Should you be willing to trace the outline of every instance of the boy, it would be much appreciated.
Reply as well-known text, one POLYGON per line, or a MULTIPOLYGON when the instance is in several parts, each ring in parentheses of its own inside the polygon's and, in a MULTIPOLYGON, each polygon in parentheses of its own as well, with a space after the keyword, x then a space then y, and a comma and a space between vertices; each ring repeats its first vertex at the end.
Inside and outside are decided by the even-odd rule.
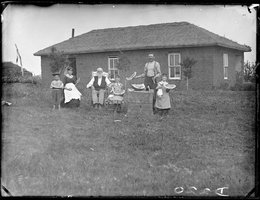
POLYGON ((52 90, 53 109, 54 110, 56 105, 57 105, 59 110, 60 110, 60 105, 62 94, 62 90, 64 87, 63 83, 60 79, 60 74, 58 73, 53 73, 53 77, 54 79, 51 83, 50 87, 52 90))

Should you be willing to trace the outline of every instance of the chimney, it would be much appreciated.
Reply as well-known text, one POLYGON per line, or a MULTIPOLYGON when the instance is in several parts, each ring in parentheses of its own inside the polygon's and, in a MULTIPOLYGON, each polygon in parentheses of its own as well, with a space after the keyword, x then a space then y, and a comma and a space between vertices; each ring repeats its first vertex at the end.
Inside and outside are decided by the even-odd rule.
POLYGON ((70 38, 74 38, 74 31, 75 31, 73 27, 72 32, 72 37, 70 38))

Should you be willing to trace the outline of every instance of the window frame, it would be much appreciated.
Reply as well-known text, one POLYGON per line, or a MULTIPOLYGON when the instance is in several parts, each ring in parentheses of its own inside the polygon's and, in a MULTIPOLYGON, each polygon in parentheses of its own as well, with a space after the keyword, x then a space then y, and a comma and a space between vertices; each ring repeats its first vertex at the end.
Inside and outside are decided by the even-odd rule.
POLYGON ((227 53, 223 53, 223 76, 226 81, 228 78, 228 54, 227 53))
POLYGON ((181 64, 180 66, 181 60, 181 53, 169 53, 168 56, 168 75, 169 73, 168 78, 171 80, 181 80, 182 73, 181 64), (177 67, 180 68, 180 76, 178 77, 174 76, 176 77, 171 77, 171 68, 175 69, 174 70, 174 75, 176 75, 176 69, 177 67), (178 55, 179 57, 179 65, 175 65, 175 55, 178 55), (173 65, 170 65, 170 59, 172 55, 173 57, 173 65))
MULTIPOLYGON (((113 61, 113 65, 114 65, 112 69, 110 65, 110 60, 115 60, 119 61, 119 57, 117 56, 109 56, 108 59, 108 71, 109 75, 111 75, 111 70, 115 70, 113 71, 115 72, 116 70, 117 70, 119 76, 119 69, 115 67, 115 61, 113 61)), ((112 78, 110 76, 110 81, 111 80, 116 80, 114 79, 116 78, 112 78)), ((115 77, 115 74, 114 72, 114 75, 114 77, 115 77)))

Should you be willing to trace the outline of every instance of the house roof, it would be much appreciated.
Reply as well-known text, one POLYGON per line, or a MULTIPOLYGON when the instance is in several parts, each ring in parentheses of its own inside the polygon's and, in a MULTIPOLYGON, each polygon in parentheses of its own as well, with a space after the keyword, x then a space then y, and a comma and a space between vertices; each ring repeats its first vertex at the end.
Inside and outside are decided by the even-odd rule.
POLYGON ((66 54, 76 54, 87 53, 102 52, 122 50, 152 49, 159 48, 197 47, 200 46, 220 46, 247 52, 252 51, 249 46, 239 44, 231 40, 213 33, 207 30, 187 22, 176 22, 174 23, 169 23, 146 25, 127 27, 113 28, 93 30, 84 34, 69 39, 36 52, 34 55, 39 56, 47 55, 51 52, 51 48, 54 47, 58 50, 62 51, 66 54))

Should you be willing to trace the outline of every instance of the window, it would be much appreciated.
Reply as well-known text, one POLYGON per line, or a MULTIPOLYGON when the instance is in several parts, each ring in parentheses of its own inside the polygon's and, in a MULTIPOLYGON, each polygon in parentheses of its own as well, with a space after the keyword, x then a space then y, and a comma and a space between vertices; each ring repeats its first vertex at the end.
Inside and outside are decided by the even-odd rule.
POLYGON ((172 54, 168 54, 168 59, 169 75, 169 79, 179 79, 180 81, 181 77, 181 67, 180 63, 181 61, 181 57, 180 53, 170 53, 172 54))
POLYGON ((223 54, 223 60, 224 74, 224 79, 228 79, 228 54, 223 54))
POLYGON ((110 79, 113 80, 115 80, 115 76, 119 74, 119 70, 117 69, 118 61, 118 57, 109 57, 108 60, 108 71, 110 75, 110 79))

